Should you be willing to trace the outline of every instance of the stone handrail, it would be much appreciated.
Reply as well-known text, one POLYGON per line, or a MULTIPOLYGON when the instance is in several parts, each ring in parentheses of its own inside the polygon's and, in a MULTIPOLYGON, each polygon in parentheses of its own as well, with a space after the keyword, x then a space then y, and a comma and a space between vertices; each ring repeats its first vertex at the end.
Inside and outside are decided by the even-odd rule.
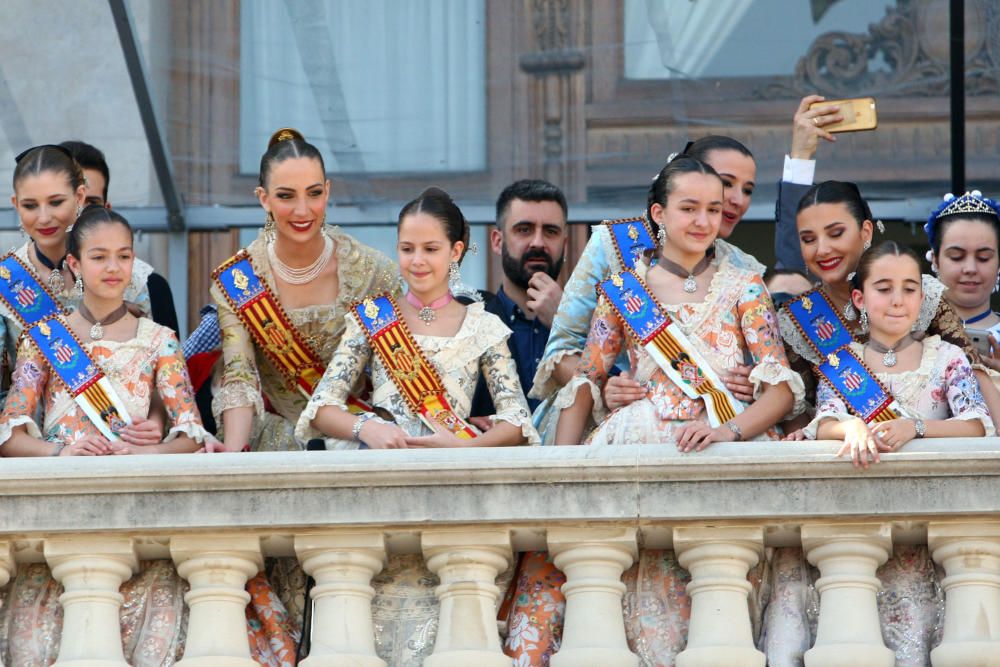
POLYGON ((63 585, 64 630, 58 665, 124 665, 117 620, 120 587, 143 559, 172 558, 189 584, 190 624, 183 666, 251 666, 244 629, 245 584, 268 556, 295 556, 316 580, 312 653, 306 667, 384 664, 375 656, 370 609, 372 577, 380 571, 387 553, 422 553, 440 580, 441 617, 436 645, 427 667, 511 664, 502 654, 493 619, 497 575, 519 550, 548 549, 567 576, 565 637, 552 665, 638 665, 626 644, 621 610, 622 576, 640 547, 673 549, 691 574, 692 605, 687 648, 678 658, 678 666, 764 665, 765 657, 753 647, 747 607, 747 573, 767 546, 801 546, 820 572, 821 613, 815 646, 806 655, 807 667, 894 664, 877 626, 875 570, 897 543, 926 544, 945 570, 946 618, 943 642, 931 655, 935 666, 973 664, 976 657, 1000 653, 1000 438, 917 441, 865 471, 833 456, 833 443, 718 443, 701 453, 682 455, 666 446, 527 448, 440 451, 322 452, 1 460, 0 472, 0 585, 6 583, 16 563, 46 561, 63 585))

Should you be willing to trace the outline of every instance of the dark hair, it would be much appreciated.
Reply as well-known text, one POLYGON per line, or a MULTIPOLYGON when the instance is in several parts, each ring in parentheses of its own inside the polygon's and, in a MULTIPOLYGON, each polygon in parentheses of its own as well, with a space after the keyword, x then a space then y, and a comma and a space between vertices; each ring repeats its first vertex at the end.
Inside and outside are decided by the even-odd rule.
POLYGON ((261 158, 259 176, 259 186, 265 188, 272 168, 276 165, 288 159, 303 157, 318 160, 325 175, 325 163, 319 150, 312 144, 306 141, 303 135, 298 131, 292 128, 282 128, 275 132, 270 138, 267 149, 261 158))
POLYGON ((442 223, 447 237, 452 245, 459 241, 463 241, 464 247, 462 256, 459 260, 460 263, 468 250, 470 229, 467 221, 459 208, 445 191, 437 187, 428 187, 416 198, 404 205, 399 214, 398 221, 400 225, 406 216, 421 213, 427 214, 437 219, 442 223))
POLYGON ((118 213, 96 204, 91 204, 85 207, 74 223, 67 236, 67 254, 72 256, 79 260, 83 244, 87 236, 97 227, 104 224, 120 224, 128 230, 131 240, 133 236, 133 231, 127 220, 118 213))
POLYGON ((105 183, 104 189, 102 193, 102 198, 107 199, 110 182, 110 171, 104 155, 101 150, 90 144, 81 141, 73 140, 61 142, 60 146, 68 150, 81 169, 92 169, 98 171, 104 177, 105 183))
POLYGON ((727 136, 719 135, 710 135, 700 138, 688 144, 683 153, 706 163, 708 154, 714 151, 735 151, 747 157, 753 159, 753 155, 745 145, 737 140, 727 136))
POLYGON ((498 228, 502 229, 506 217, 509 212, 511 202, 515 199, 528 202, 544 202, 549 201, 557 203, 562 210, 564 219, 568 217, 568 208, 565 196, 561 190, 550 182, 539 179, 522 179, 511 184, 502 191, 496 202, 496 223, 498 228))
POLYGON ((908 246, 900 244, 892 240, 885 240, 867 250, 861 255, 852 283, 855 289, 861 290, 864 283, 869 276, 872 264, 879 259, 890 255, 900 257, 904 256, 909 257, 915 262, 919 274, 922 270, 921 262, 917 253, 908 246))
POLYGON ((714 176, 722 182, 721 178, 714 168, 700 160, 685 154, 680 154, 671 158, 654 179, 648 191, 646 213, 648 220, 652 223, 652 204, 666 205, 669 194, 673 191, 674 179, 678 176, 691 173, 697 173, 714 176))
POLYGON ((814 185, 805 193, 799 203, 796 213, 800 213, 806 209, 819 204, 843 204, 860 227, 865 220, 872 220, 871 208, 862 196, 858 187, 855 183, 829 180, 814 185))
POLYGON ((48 171, 64 174, 74 191, 84 184, 83 172, 68 150, 60 146, 52 145, 41 145, 23 152, 17 158, 12 180, 15 191, 19 182, 27 176, 40 174, 48 171))

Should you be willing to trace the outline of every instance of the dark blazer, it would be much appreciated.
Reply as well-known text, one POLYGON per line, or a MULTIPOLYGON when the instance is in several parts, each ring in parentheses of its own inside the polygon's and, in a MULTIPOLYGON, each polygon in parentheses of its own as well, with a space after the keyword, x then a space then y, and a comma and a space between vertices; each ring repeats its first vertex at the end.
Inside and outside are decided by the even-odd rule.
POLYGON ((779 181, 778 186, 778 195, 775 214, 776 225, 775 230, 775 242, 776 268, 795 269, 805 272, 806 268, 802 256, 796 226, 796 212, 801 199, 811 186, 779 181))

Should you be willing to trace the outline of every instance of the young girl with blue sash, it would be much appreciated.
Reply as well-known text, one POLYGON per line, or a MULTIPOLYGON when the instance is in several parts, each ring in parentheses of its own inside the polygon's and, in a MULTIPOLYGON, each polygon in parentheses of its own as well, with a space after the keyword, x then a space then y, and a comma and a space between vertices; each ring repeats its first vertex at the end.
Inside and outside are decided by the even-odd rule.
MULTIPOLYGON (((122 216, 92 204, 81 213, 67 239, 67 265, 84 288, 78 309, 70 314, 52 313, 28 325, 20 341, 12 388, 0 419, 0 453, 4 456, 68 456, 129 455, 193 452, 209 437, 201 423, 175 332, 146 318, 133 315, 123 300, 135 266, 131 229, 122 216), (167 434, 154 444, 136 445, 121 437, 128 425, 147 418, 154 390, 161 396, 167 417, 167 434)), ((149 667, 172 663, 181 652, 185 585, 170 561, 142 562, 139 574, 123 586, 122 628, 125 657, 129 664, 149 667)), ((5 599, 3 626, 11 629, 6 639, 12 665, 48 665, 58 653, 62 613, 58 603, 59 586, 44 563, 21 565, 5 599)), ((0 288, 10 290, 9 281, 24 278, 0 262, 0 288)), ((25 287, 12 288, 16 295, 25 287)))
MULTIPOLYGON (((553 323, 547 345, 530 391, 530 396, 543 401, 534 412, 534 423, 542 435, 544 444, 553 444, 558 413, 574 401, 574 391, 562 389, 572 376, 585 344, 597 301, 596 286, 612 273, 635 268, 655 260, 656 230, 647 212, 644 216, 629 219, 606 221, 593 227, 593 232, 567 283, 553 323)), ((750 151, 740 141, 724 136, 706 136, 685 147, 685 154, 703 161, 716 169, 723 179, 723 200, 719 233, 715 246, 716 257, 739 267, 762 274, 765 268, 756 259, 725 241, 749 208, 755 186, 756 164, 750 151)), ((745 399, 747 385, 745 375, 727 386, 745 399)), ((632 389, 635 385, 623 378, 620 385, 617 379, 611 381, 608 387, 632 389)), ((627 357, 623 355, 617 361, 619 370, 629 371, 627 357)))
POLYGON ((889 240, 867 251, 861 258, 853 282, 852 303, 859 311, 860 321, 868 336, 865 343, 853 341, 838 353, 831 353, 830 361, 839 359, 834 368, 823 368, 817 390, 816 415, 805 431, 808 438, 844 440, 838 455, 850 454, 855 466, 878 462, 880 452, 895 451, 917 437, 975 437, 994 434, 993 423, 985 406, 970 364, 961 349, 933 334, 920 340, 914 335, 923 297, 919 259, 912 250, 889 240), (893 413, 890 419, 868 414, 866 404, 886 402, 882 396, 890 400, 885 409, 893 413))

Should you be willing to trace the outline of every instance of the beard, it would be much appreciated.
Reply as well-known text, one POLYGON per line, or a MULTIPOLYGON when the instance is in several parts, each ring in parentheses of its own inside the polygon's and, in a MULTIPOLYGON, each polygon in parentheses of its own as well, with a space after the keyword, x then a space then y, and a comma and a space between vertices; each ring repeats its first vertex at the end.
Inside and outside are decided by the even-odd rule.
POLYGON ((557 280, 565 257, 561 256, 555 261, 548 252, 543 249, 528 249, 521 257, 516 258, 509 254, 507 247, 503 244, 501 254, 503 271, 507 278, 515 285, 526 291, 529 287, 529 283, 533 275, 538 272, 542 272, 557 280), (540 260, 544 261, 546 266, 545 270, 527 269, 526 262, 536 262, 540 260))

